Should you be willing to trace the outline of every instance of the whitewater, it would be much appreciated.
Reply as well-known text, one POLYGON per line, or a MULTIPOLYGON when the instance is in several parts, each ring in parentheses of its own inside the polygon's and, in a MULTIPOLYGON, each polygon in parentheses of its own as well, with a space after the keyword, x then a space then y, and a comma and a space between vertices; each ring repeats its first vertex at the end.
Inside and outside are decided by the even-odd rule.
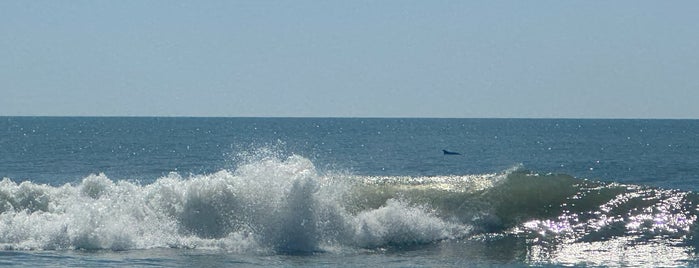
POLYGON ((654 124, 675 126, 675 133, 688 128, 683 122, 538 121, 408 120, 388 119, 360 120, 321 119, 270 119, 251 120, 260 128, 276 127, 271 137, 261 137, 235 128, 221 133, 221 118, 202 125, 203 119, 167 119, 153 123, 151 119, 13 118, 6 134, 13 142, 2 142, 3 176, 0 186, 0 264, 14 266, 360 266, 527 266, 696 266, 698 198, 691 187, 693 176, 672 182, 678 174, 693 174, 691 167, 659 171, 659 167, 673 167, 677 162, 692 161, 696 146, 684 135, 645 138, 636 148, 618 147, 629 151, 608 166, 591 161, 592 168, 577 168, 574 163, 532 159, 532 152, 549 152, 548 146, 572 146, 573 151, 548 157, 554 159, 573 154, 573 162, 587 157, 583 152, 604 142, 604 150, 614 149, 614 139, 631 140, 629 133, 652 133, 654 124), (441 140, 455 147, 468 141, 471 151, 481 152, 478 157, 442 155, 438 146, 433 157, 397 154, 441 140), (435 130, 457 123, 487 129, 498 134, 434 135, 435 130), (75 155, 96 161, 65 167, 64 151, 55 143, 63 142, 62 148, 103 147, 75 155), (524 153, 493 146, 475 147, 475 143, 491 144, 494 139, 511 144, 544 144, 524 153), (652 166, 634 166, 642 172, 619 168, 624 161, 634 161, 634 156, 644 161, 657 158, 652 166), (161 153, 208 143, 195 154, 164 157, 161 153), (551 131, 540 125, 554 126, 568 124, 571 135, 542 136, 551 131), (649 155, 649 141, 665 140, 672 145, 649 155), (389 154, 369 156, 343 153, 363 147, 389 154), (483 164, 509 152, 512 157, 526 160, 483 164), (166 138, 142 131, 157 128, 181 137, 166 138), (123 160, 116 149, 128 146, 127 141, 137 150, 126 151, 123 160), (156 152, 142 157, 143 165, 134 164, 135 153, 156 152), (222 136, 245 145, 223 146, 222 136), (43 149, 22 147, 46 139, 43 149), (384 141, 413 139, 412 143, 395 142, 376 149, 384 141), (80 135, 53 135, 69 123, 66 131, 80 135), (22 155, 28 150, 44 150, 42 155, 22 155), (407 163, 423 163, 410 168, 395 168, 407 163), (591 174, 613 174, 608 177, 589 178, 591 174), (218 160, 208 160, 204 155, 219 154, 218 160), (648 177, 664 176, 664 180, 650 181, 648 177), (342 128, 335 137, 327 131, 342 128), (193 132, 172 128, 184 125, 193 132), (307 133, 295 131, 306 124, 307 133), (85 168, 99 170, 84 175, 85 168), (206 136, 208 123, 213 136, 206 136), (108 163, 111 168, 93 168, 108 163), (175 163, 175 168, 157 166, 175 163), (683 149, 684 154, 676 154, 675 148, 683 149), (22 174, 36 177, 22 180, 22 174), (522 125, 536 126, 527 131, 522 125), (210 148, 221 148, 218 154, 210 148))
POLYGON ((0 230, 4 249, 41 250, 79 249, 96 250, 102 249, 119 250, 159 248, 199 248, 258 253, 283 252, 295 253, 338 250, 343 247, 374 248, 390 245, 420 244, 466 236, 471 228, 466 224, 439 218, 428 204, 412 205, 403 197, 386 193, 368 193, 370 183, 360 181, 374 179, 318 175, 309 159, 293 156, 285 160, 267 159, 244 165, 234 171, 222 171, 212 174, 183 178, 175 173, 147 185, 140 185, 125 181, 113 182, 103 174, 87 176, 79 185, 67 185, 56 187, 25 182, 18 184, 7 179, 3 180, 1 190, 2 223, 0 230))

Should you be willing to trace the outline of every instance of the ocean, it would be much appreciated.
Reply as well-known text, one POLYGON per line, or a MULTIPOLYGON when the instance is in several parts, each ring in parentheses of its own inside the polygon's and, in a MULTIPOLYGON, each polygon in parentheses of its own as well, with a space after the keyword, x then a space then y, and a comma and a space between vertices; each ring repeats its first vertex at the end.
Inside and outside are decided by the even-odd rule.
POLYGON ((620 266, 672 267, 699 266, 697 217, 699 206, 699 120, 511 119, 284 118, 56 117, 0 117, 0 265, 27 267, 120 267, 124 266, 177 267, 261 266, 346 267, 620 266), (460 153, 446 155, 443 150, 460 153))

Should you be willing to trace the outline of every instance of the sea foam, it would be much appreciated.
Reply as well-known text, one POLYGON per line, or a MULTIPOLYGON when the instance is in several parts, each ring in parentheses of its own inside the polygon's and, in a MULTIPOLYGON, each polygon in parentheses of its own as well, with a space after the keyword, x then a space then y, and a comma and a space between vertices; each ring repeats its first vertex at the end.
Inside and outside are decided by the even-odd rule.
POLYGON ((68 184, 58 187, 25 182, 17 183, 5 178, 0 184, 0 245, 5 249, 55 249, 122 250, 152 248, 211 248, 242 252, 312 252, 344 247, 372 248, 404 244, 427 243, 463 236, 469 229, 469 225, 440 218, 429 205, 413 204, 394 196, 375 207, 365 207, 353 210, 352 197, 363 183, 356 176, 319 174, 310 160, 294 155, 286 158, 265 157, 241 164, 235 169, 184 178, 178 174, 172 173, 150 184, 144 185, 129 181, 114 181, 103 174, 88 175, 77 185, 68 184))
POLYGON ((353 249, 377 249, 432 244, 447 240, 469 239, 490 234, 565 244, 596 243, 618 238, 646 243, 660 239, 670 244, 696 245, 697 196, 690 192, 582 180, 563 174, 537 174, 526 171, 520 166, 499 173, 422 177, 396 176, 361 176, 343 173, 319 172, 309 159, 296 155, 281 157, 277 155, 261 154, 244 161, 233 169, 186 177, 173 172, 147 185, 123 180, 114 181, 103 174, 90 174, 80 182, 56 187, 27 181, 18 183, 6 178, 0 181, 0 248, 28 250, 36 249, 51 250, 79 249, 90 250, 122 250, 160 248, 192 248, 221 250, 243 253, 307 253, 353 249))

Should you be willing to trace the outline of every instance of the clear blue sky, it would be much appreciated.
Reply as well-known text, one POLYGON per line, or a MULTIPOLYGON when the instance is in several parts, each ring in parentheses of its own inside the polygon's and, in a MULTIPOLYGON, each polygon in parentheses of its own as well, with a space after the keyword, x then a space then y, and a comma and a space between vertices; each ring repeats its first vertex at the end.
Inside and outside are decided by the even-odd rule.
POLYGON ((428 117, 663 118, 699 118, 699 1, 164 1, 5 1, 0 1, 0 115, 159 116, 267 116, 428 117))

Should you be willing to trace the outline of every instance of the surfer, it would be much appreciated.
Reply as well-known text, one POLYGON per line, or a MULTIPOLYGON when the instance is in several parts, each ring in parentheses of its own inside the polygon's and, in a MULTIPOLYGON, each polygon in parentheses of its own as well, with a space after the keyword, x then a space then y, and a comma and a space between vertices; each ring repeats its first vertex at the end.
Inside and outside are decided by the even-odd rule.
POLYGON ((443 150, 442 150, 444 155, 461 155, 460 153, 451 151, 443 150))

